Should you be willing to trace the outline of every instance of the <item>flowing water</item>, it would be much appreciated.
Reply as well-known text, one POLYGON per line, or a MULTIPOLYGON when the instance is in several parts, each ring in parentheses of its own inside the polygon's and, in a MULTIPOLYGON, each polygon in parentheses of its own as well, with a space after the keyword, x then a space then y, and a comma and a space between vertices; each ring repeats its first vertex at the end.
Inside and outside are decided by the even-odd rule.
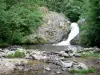
POLYGON ((70 32, 68 36, 67 40, 63 41, 54 45, 58 46, 69 45, 70 45, 71 40, 75 38, 79 33, 79 28, 78 24, 74 22, 75 23, 71 23, 70 30, 70 32))

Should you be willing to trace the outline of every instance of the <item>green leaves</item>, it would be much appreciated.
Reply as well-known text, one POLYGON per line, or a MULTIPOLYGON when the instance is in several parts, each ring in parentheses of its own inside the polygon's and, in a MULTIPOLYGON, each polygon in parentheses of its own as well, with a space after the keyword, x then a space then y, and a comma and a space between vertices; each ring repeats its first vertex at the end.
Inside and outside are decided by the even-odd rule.
MULTIPOLYGON (((84 17, 85 17, 86 20, 84 26, 82 26, 82 31, 84 31, 85 30, 87 34, 88 35, 83 35, 85 34, 81 35, 85 37, 83 38, 82 36, 83 40, 86 40, 87 40, 87 43, 90 47, 91 46, 96 46, 100 47, 99 44, 100 44, 99 39, 100 41, 100 17, 99 19, 100 15, 100 11, 99 13, 100 9, 100 0, 90 0, 92 1, 88 0, 84 0, 83 12, 81 16, 84 17)), ((84 41, 83 41, 84 43, 85 45, 86 43, 84 41)))
POLYGON ((47 6, 50 10, 59 12, 60 13, 64 13, 66 16, 67 17, 71 19, 73 22, 74 20, 77 21, 78 20, 81 13, 82 13, 82 9, 81 11, 83 5, 83 1, 81 0, 46 0, 45 2, 45 6, 47 6))
POLYGON ((35 31, 42 22, 42 17, 37 4, 38 0, 16 0, 18 1, 14 0, 4 0, 6 1, 1 0, 2 3, 0 3, 0 10, 1 8, 0 13, 0 29, 1 33, 0 31, 1 35, 0 33, 1 38, 0 40, 5 37, 6 39, 7 37, 6 41, 8 40, 9 43, 14 43, 12 44, 18 43, 22 43, 23 40, 21 39, 25 38, 23 37, 29 35, 31 33, 35 32, 35 31), (6 31, 5 29, 6 26, 6 31))

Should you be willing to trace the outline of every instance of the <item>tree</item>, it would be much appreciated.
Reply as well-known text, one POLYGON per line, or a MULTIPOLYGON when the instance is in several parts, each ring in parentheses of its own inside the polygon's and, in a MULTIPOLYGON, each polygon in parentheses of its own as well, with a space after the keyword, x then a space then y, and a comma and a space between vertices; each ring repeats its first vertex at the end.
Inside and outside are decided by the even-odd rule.
POLYGON ((85 30, 86 32, 85 37, 83 33, 84 38, 82 39, 87 40, 84 44, 86 44, 90 46, 96 46, 100 47, 99 45, 100 43, 99 41, 100 37, 100 21, 99 23, 100 19, 100 1, 98 0, 89 0, 87 1, 85 0, 87 4, 88 1, 88 6, 86 5, 83 7, 85 8, 87 12, 84 12, 84 15, 86 15, 86 24, 83 29, 84 30, 85 30))
MULTIPOLYGON (((18 43, 22 43, 23 37, 30 34, 30 33, 34 33, 38 26, 41 25, 42 20, 42 16, 38 8, 38 6, 36 2, 37 2, 37 0, 33 1, 34 0, 17 0, 19 1, 14 0, 11 4, 10 2, 13 0, 6 0, 1 2, 6 4, 6 5, 4 9, 1 10, 5 12, 3 13, 4 12, 0 12, 1 14, 2 16, 3 14, 2 18, 1 23, 5 23, 1 25, 1 29, 0 27, 2 33, 4 33, 4 34, 0 34, 2 36, 1 38, 5 37, 2 35, 5 35, 6 38, 8 38, 10 39, 6 41, 10 41, 8 42, 13 44, 18 43), (7 31, 3 30, 5 27, 7 31), (8 33, 7 35, 6 37, 6 33, 8 33), (5 24, 6 26, 3 25, 5 24)), ((3 7, 1 6, 0 6, 1 9, 3 7)))
POLYGON ((78 20, 81 13, 82 13, 82 9, 81 11, 83 4, 83 0, 44 0, 46 1, 42 0, 44 3, 45 1, 45 6, 46 6, 50 9, 48 10, 56 11, 60 13, 64 13, 66 16, 66 17, 70 18, 71 21, 77 21, 78 20))
POLYGON ((0 0, 0 42, 5 41, 7 41, 7 37, 9 32, 8 25, 5 24, 6 20, 6 16, 7 12, 5 11, 6 7, 6 3, 4 3, 4 0, 0 0))

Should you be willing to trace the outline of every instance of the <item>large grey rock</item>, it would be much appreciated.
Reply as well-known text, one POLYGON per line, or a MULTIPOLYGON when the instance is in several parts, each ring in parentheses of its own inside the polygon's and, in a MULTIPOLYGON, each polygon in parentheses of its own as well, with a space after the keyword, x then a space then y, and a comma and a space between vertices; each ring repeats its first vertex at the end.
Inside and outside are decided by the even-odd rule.
POLYGON ((69 26, 68 21, 69 23, 68 19, 66 19, 64 15, 56 12, 47 11, 49 12, 45 13, 45 15, 43 15, 43 19, 44 23, 37 29, 35 34, 31 34, 31 35, 27 37, 27 40, 31 43, 36 43, 38 44, 43 43, 41 44, 50 43, 55 43, 61 41, 66 34, 66 37, 69 29, 69 26))
POLYGON ((54 12, 49 12, 48 14, 44 16, 44 22, 45 22, 42 26, 38 28, 37 32, 38 36, 39 36, 49 43, 52 43, 57 42, 61 40, 62 40, 63 37, 66 33, 67 35, 68 29, 67 19, 62 15, 58 13, 54 12))
POLYGON ((71 61, 61 61, 62 66, 61 64, 61 66, 66 68, 70 68, 72 66, 73 62, 71 61))
POLYGON ((71 56, 67 53, 65 53, 65 51, 61 51, 60 50, 59 55, 64 57, 68 57, 71 56))
POLYGON ((73 64, 71 68, 71 69, 78 70, 82 69, 87 70, 88 70, 88 68, 84 63, 74 62, 73 63, 73 64))

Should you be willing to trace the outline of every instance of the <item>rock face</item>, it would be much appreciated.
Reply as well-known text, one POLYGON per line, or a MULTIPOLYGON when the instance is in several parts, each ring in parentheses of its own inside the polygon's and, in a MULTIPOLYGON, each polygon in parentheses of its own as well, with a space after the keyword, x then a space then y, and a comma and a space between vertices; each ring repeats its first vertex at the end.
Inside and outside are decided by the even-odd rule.
POLYGON ((68 20, 68 18, 67 20, 63 14, 56 13, 58 12, 54 12, 48 11, 49 12, 45 11, 47 12, 43 12, 45 9, 46 8, 42 9, 44 8, 40 9, 43 11, 41 12, 45 14, 43 14, 43 19, 44 23, 37 29, 36 34, 31 34, 28 39, 29 39, 31 43, 38 43, 36 44, 45 43, 55 43, 61 41, 64 36, 66 35, 67 37, 66 33, 67 35, 69 27, 68 20))

